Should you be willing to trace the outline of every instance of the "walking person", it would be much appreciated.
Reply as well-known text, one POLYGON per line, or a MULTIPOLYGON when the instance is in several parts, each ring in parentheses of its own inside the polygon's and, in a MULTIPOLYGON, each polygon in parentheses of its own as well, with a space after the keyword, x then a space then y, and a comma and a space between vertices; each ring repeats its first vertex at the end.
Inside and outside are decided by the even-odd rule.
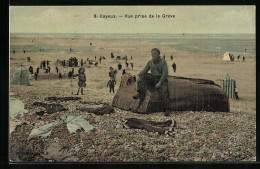
POLYGON ((29 71, 32 75, 33 73, 33 67, 31 65, 29 68, 29 71))
POLYGON ((39 66, 36 70, 37 74, 39 74, 39 68, 40 70, 39 66))
POLYGON ((132 70, 134 66, 134 64, 133 63, 130 63, 132 70))
POLYGON ((56 69, 57 75, 59 71, 58 67, 57 66, 56 69))
POLYGON ((176 66, 175 61, 172 65, 173 71, 176 72, 176 66))
POLYGON ((110 79, 107 84, 107 88, 109 85, 110 90, 109 88, 109 92, 110 94, 112 90, 114 94, 114 89, 116 82, 114 79, 110 79))
POLYGON ((48 66, 48 73, 50 73, 51 68, 48 66))
POLYGON ((83 59, 81 59, 81 66, 83 66, 83 59))

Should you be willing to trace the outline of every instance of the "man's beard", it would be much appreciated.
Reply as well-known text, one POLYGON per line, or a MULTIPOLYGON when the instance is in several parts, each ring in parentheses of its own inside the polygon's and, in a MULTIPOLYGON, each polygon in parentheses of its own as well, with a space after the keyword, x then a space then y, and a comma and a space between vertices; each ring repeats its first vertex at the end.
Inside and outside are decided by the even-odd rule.
POLYGON ((160 56, 152 59, 153 61, 153 63, 158 63, 160 60, 160 56))

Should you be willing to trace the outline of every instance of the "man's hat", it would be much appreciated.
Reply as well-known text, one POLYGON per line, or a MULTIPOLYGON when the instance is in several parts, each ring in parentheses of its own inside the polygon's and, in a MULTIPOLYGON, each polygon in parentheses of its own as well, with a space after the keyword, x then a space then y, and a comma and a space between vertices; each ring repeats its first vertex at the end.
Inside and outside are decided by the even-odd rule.
POLYGON ((160 50, 157 48, 153 48, 151 51, 151 52, 154 51, 158 52, 160 55, 160 50))

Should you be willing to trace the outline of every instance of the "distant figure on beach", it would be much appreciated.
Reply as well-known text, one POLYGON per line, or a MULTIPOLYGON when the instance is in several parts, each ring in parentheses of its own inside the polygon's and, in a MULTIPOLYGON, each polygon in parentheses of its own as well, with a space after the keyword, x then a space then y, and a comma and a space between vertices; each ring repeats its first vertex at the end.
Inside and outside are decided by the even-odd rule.
POLYGON ((46 64, 47 62, 47 68, 49 65, 49 61, 47 59, 46 64))
POLYGON ((106 59, 105 56, 102 56, 102 59, 106 59))
POLYGON ((239 54, 237 57, 239 62, 240 56, 239 54))
POLYGON ((48 72, 49 74, 51 69, 49 65, 48 67, 48 72))
POLYGON ((233 61, 234 61, 234 55, 232 53, 230 56, 230 60, 233 61))
POLYGON ((89 58, 87 58, 87 61, 89 61, 89 58))
POLYGON ((172 55, 170 56, 171 62, 173 60, 173 56, 172 55))
POLYGON ((95 62, 94 66, 95 64, 95 67, 97 67, 98 63, 99 62, 95 62))
POLYGON ((96 57, 95 55, 95 59, 96 61, 96 57))
POLYGON ((121 70, 122 66, 122 64, 120 62, 118 65, 118 70, 121 70))
POLYGON ((33 75, 33 67, 31 65, 29 68, 29 72, 33 75))
POLYGON ((163 59, 165 59, 165 55, 164 53, 163 59))
POLYGON ((30 62, 31 58, 29 57, 27 57, 27 61, 30 62))
POLYGON ((114 56, 112 52, 111 53, 111 58, 114 58, 114 56))
POLYGON ((78 76, 78 90, 76 95, 78 95, 81 89, 81 95, 83 95, 83 89, 86 85, 86 79, 85 72, 85 68, 81 67, 80 69, 79 67, 78 74, 77 75, 73 75, 73 77, 78 76))
POLYGON ((83 66, 83 59, 81 59, 81 66, 83 66))
POLYGON ((133 63, 132 63, 130 63, 132 70, 134 65, 133 63))
POLYGON ((126 63, 126 67, 128 67, 128 62, 126 60, 125 65, 126 63))
POLYGON ((38 75, 36 71, 34 74, 35 80, 37 80, 38 75))
POLYGON ((13 54, 15 54, 15 50, 13 50, 13 54))
POLYGON ((122 74, 123 76, 126 72, 124 68, 122 74))
POLYGON ((243 60, 245 63, 245 56, 243 56, 243 60))
POLYGON ((58 67, 57 66, 56 69, 57 75, 59 71, 58 67))
POLYGON ((131 59, 132 61, 132 57, 131 55, 131 59))
POLYGON ((42 67, 45 69, 46 68, 45 61, 42 62, 42 67))
POLYGON ((101 59, 102 61, 101 55, 99 59, 101 65, 101 59))
POLYGON ((236 100, 239 100, 238 91, 236 87, 235 88, 235 96, 236 100))
POLYGON ((39 70, 40 68, 38 66, 36 70, 37 74, 39 74, 39 70))
POLYGON ((72 52, 72 48, 70 48, 70 52, 72 52))
POLYGON ((246 47, 245 49, 245 53, 247 51, 246 47))
POLYGON ((176 72, 176 66, 175 61, 172 65, 173 71, 176 72))
POLYGON ((110 90, 109 91, 110 94, 112 90, 114 94, 114 89, 116 82, 114 79, 110 79, 107 84, 107 88, 109 85, 110 90))
POLYGON ((23 50, 24 53, 27 53, 25 52, 27 51, 23 50))
POLYGON ((59 80, 63 79, 62 78, 62 75, 60 71, 59 73, 59 80))

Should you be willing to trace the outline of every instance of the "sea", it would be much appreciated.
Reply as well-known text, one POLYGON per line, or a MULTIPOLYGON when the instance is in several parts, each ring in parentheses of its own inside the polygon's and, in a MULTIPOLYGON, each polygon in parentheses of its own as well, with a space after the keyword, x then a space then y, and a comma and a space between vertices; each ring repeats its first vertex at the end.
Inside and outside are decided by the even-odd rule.
MULTIPOLYGON (((222 54, 228 52, 235 55, 250 56, 256 56, 256 34, 162 34, 158 33, 154 34, 150 33, 123 34, 90 34, 80 33, 78 34, 68 33, 12 33, 10 35, 11 38, 29 38, 33 39, 42 38, 77 39, 95 40, 116 41, 144 41, 153 43, 159 46, 169 46, 175 49, 180 50, 191 52, 222 54)), ((54 46, 53 45, 39 44, 34 45, 28 45, 10 46, 11 51, 15 50, 18 52, 22 52, 24 49, 27 52, 54 52, 69 51, 68 47, 61 46, 58 44, 54 46)), ((95 49, 95 45, 87 47, 71 47, 73 52, 86 51, 90 51, 95 49)))

